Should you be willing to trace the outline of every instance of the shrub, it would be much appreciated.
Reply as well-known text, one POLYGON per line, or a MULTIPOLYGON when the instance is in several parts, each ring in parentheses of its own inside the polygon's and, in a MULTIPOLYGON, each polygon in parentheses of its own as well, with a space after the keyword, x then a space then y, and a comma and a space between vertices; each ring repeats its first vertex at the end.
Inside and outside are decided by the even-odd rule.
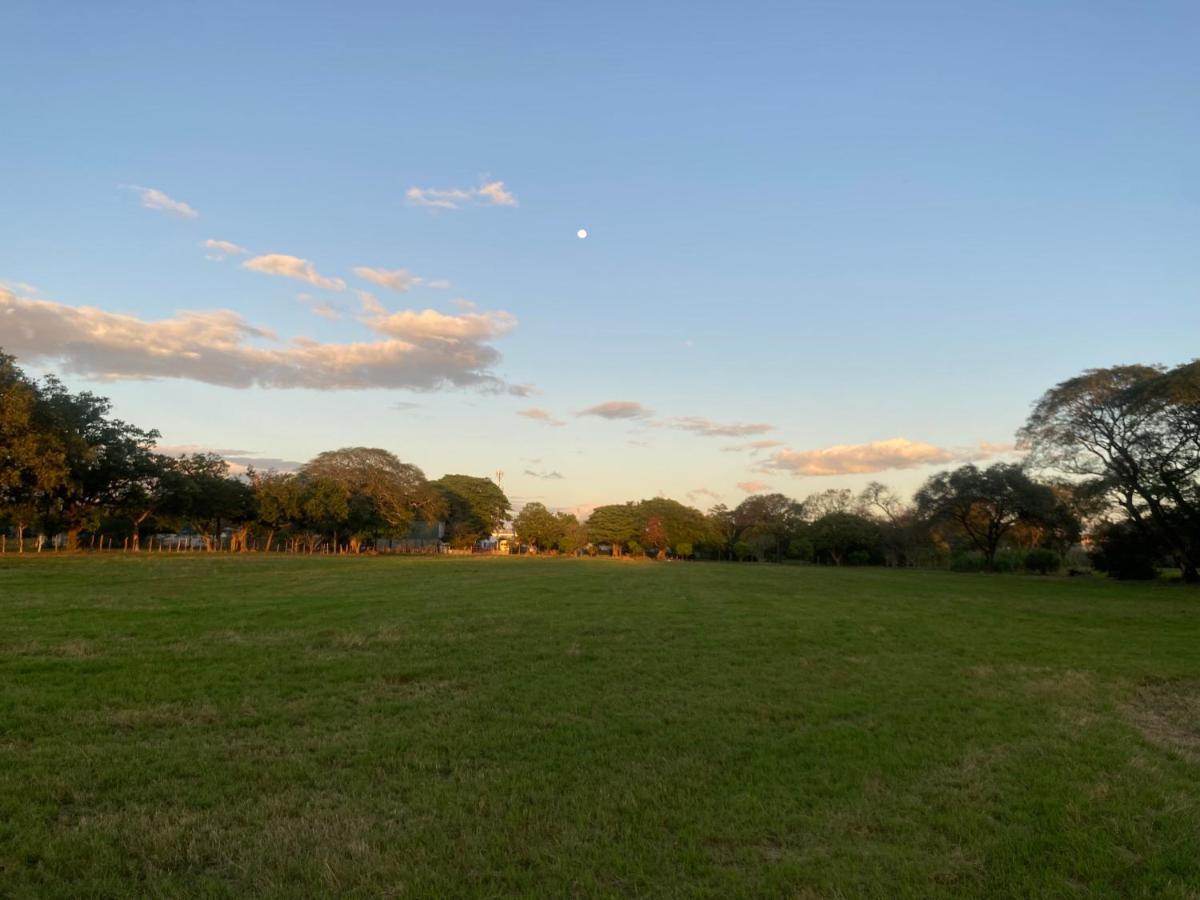
POLYGON ((1046 575, 1059 570, 1060 561, 1058 555, 1053 550, 1041 548, 1028 551, 1025 555, 1023 562, 1025 570, 1042 575, 1046 575))
POLYGON ((950 570, 957 572, 979 572, 983 571, 984 563, 983 555, 977 551, 963 551, 954 554, 950 562, 950 570))
POLYGON ((675 549, 675 555, 680 558, 685 559, 691 558, 694 552, 694 548, 692 544, 688 542, 681 542, 676 544, 675 549))
POLYGON ((871 554, 865 550, 855 550, 847 554, 846 559, 846 564, 852 566, 862 566, 869 565, 871 561, 871 554))

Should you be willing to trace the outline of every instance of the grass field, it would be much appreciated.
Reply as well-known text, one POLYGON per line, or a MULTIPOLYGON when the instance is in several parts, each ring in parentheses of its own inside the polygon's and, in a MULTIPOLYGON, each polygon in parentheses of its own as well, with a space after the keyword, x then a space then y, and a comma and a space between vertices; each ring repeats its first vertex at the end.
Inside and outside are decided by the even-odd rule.
POLYGON ((0 896, 577 896, 838 897, 1087 896, 1200 897, 1200 593, 1180 586, 902 571, 521 559, 193 557, 0 558, 0 896))

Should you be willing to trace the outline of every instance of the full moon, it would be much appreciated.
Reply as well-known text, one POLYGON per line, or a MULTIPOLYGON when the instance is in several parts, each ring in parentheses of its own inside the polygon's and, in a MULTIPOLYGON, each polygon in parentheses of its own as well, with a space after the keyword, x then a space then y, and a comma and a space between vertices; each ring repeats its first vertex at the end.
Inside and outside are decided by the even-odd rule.
POLYGON ((577 237, 582 240, 587 238, 588 234, 587 230, 582 228, 577 231, 577 237))

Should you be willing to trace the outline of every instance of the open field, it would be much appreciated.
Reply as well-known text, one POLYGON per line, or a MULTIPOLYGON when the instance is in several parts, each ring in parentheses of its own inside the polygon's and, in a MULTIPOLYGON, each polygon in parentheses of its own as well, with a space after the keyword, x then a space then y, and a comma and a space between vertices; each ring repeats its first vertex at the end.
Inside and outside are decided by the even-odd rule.
POLYGON ((1200 896, 1200 593, 1175 585, 898 571, 524 559, 283 558, 7 558, 0 559, 0 896, 264 895, 537 896, 1200 896))

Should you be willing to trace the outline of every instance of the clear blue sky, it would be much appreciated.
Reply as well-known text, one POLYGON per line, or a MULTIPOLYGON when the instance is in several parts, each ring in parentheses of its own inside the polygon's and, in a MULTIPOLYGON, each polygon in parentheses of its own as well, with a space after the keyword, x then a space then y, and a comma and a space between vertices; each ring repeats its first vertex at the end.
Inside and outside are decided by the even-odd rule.
POLYGON ((111 395, 121 416, 162 430, 164 441, 299 461, 333 445, 380 444, 436 475, 503 471, 510 496, 568 507, 665 493, 703 506, 746 496, 737 483, 759 482, 795 496, 877 478, 908 490, 937 466, 984 454, 978 443, 1009 443, 1030 404, 1046 387, 1087 367, 1137 361, 1176 363, 1200 354, 1200 5, 1095 1, 1074 3, 102 4, 5 3, 0 79, 0 304, 0 342, 29 366, 111 395), (440 310, 439 329, 485 328, 470 339, 424 335, 433 370, 468 373, 427 391, 381 364, 359 389, 223 386, 237 378, 261 383, 255 347, 295 352, 297 336, 330 345, 413 339, 420 327, 364 311, 363 288, 388 312, 440 310), (237 332, 235 353, 176 315, 229 310, 277 338, 237 332), (306 259, 333 290, 243 265, 267 253, 306 259), (408 271, 424 280, 401 293, 354 275, 355 267, 408 271), (638 420, 576 414, 606 401, 633 401, 654 412, 638 420), (450 210, 405 199, 412 188, 461 191, 450 210), (249 252, 212 260, 203 240, 230 241, 249 252), (714 426, 771 425, 743 438, 708 434, 714 426), (497 181, 516 201, 512 206, 478 190, 497 181), (517 413, 534 407, 567 424, 558 427, 517 413), (173 212, 145 188, 188 206, 173 212), (777 446, 729 451, 757 439, 777 446), (325 302, 340 319, 313 314, 325 302))

